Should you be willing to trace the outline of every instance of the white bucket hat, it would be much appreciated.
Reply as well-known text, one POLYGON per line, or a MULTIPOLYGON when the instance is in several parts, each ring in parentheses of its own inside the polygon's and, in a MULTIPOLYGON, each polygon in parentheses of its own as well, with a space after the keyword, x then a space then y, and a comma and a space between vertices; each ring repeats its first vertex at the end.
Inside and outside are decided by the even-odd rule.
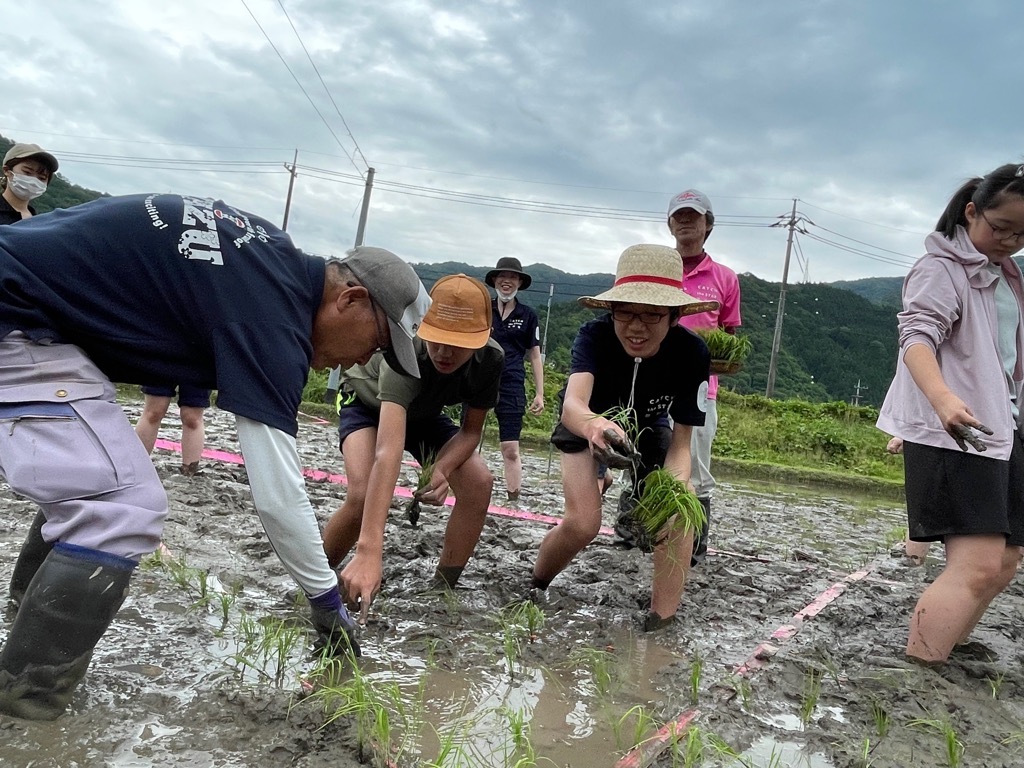
POLYGON ((594 309, 610 309, 613 303, 630 303, 679 308, 681 316, 716 310, 719 306, 718 301, 702 301, 682 291, 683 264, 680 256, 674 248, 653 244, 637 244, 625 249, 618 260, 615 283, 611 289, 595 296, 578 298, 579 304, 594 309))

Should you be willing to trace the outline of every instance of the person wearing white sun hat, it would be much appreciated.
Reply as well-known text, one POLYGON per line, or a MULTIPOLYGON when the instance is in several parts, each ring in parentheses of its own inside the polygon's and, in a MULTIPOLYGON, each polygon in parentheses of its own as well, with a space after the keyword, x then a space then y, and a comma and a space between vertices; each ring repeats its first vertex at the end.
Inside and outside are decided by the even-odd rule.
MULTIPOLYGON (((706 345, 697 335, 677 324, 681 316, 716 309, 717 302, 700 301, 681 289, 682 262, 677 251, 662 245, 641 244, 628 247, 619 258, 614 287, 600 294, 578 300, 586 307, 609 310, 606 314, 582 326, 573 344, 569 379, 561 395, 561 415, 550 441, 561 451, 565 515, 562 523, 544 536, 532 574, 531 592, 545 591, 551 582, 596 535, 601 525, 601 497, 596 479, 600 461, 609 449, 607 429, 625 441, 624 429, 603 414, 615 407, 628 410, 637 427, 638 460, 633 469, 633 494, 650 471, 662 467, 689 486, 691 467, 690 445, 692 428, 704 424, 710 359, 706 345)), ((692 552, 693 532, 675 530, 653 547, 654 571, 649 611, 641 623, 646 632, 672 624, 684 589, 692 552)))

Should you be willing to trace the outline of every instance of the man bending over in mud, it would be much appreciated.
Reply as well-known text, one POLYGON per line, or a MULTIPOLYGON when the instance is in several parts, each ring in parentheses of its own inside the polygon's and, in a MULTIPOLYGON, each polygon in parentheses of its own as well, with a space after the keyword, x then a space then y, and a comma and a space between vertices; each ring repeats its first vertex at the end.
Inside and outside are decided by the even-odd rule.
POLYGON ((365 623, 368 610, 381 585, 385 525, 405 449, 427 468, 433 460, 429 482, 416 493, 416 499, 430 505, 443 505, 451 485, 456 501, 450 516, 435 577, 435 585, 453 588, 473 552, 483 527, 494 478, 477 451, 487 411, 496 405, 504 358, 502 348, 491 337, 491 300, 484 284, 462 274, 440 278, 431 289, 432 304, 417 332, 418 380, 402 375, 380 356, 342 373, 343 393, 339 415, 340 444, 349 481, 347 497, 324 529, 324 546, 332 567, 337 567, 354 546, 355 554, 339 575, 351 607, 360 609, 360 622, 365 623), (441 409, 464 403, 462 426, 458 428, 441 409))
MULTIPOLYGON (((601 523, 601 498, 597 478, 600 458, 608 457, 610 429, 625 445, 636 439, 640 457, 633 469, 635 494, 645 477, 655 468, 664 468, 694 491, 690 483, 692 426, 704 425, 710 358, 706 345, 694 333, 676 323, 681 315, 715 310, 718 302, 702 302, 688 295, 681 288, 682 265, 680 255, 672 248, 647 244, 628 247, 618 261, 615 285, 603 294, 578 300, 585 306, 609 310, 607 314, 582 326, 574 341, 560 419, 550 440, 561 452, 565 513, 562 523, 549 531, 542 542, 533 571, 532 589, 545 591, 551 582, 598 533, 601 523), (637 434, 627 436, 620 425, 606 416, 614 409, 622 409, 637 428, 637 434), (669 428, 668 415, 675 421, 669 428)), ((659 629, 673 622, 685 585, 693 548, 693 530, 674 528, 653 548, 654 570, 650 609, 642 624, 645 632, 659 629)))
POLYGON ((357 652, 353 621, 341 601, 336 575, 327 563, 314 512, 307 497, 296 447, 297 411, 309 369, 366 362, 377 349, 395 354, 396 364, 416 376, 412 336, 430 301, 414 271, 394 254, 376 248, 357 248, 340 262, 302 254, 284 233, 266 221, 211 199, 156 194, 106 198, 0 229, 0 472, 14 490, 42 508, 16 564, 10 595, 19 608, 0 655, 0 711, 31 719, 54 719, 64 711, 86 671, 94 648, 123 602, 137 561, 159 546, 168 503, 156 470, 116 400, 116 382, 172 381, 219 391, 218 406, 234 414, 255 505, 275 552, 311 602, 313 624, 324 642, 357 652))

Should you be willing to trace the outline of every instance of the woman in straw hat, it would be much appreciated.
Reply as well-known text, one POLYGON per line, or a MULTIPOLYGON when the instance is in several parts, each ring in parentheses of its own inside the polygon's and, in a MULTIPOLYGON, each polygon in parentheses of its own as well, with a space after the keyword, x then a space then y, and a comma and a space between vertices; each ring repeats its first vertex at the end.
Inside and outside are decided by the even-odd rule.
MULTIPOLYGON (((689 485, 691 466, 691 427, 704 425, 710 358, 706 345, 694 333, 676 324, 681 315, 714 310, 716 302, 701 302, 681 290, 682 260, 674 248, 645 244, 628 247, 619 258, 614 286, 603 294, 578 300, 586 307, 609 310, 607 314, 582 326, 573 344, 570 375, 562 395, 561 416, 550 440, 561 452, 565 513, 563 521, 543 539, 533 571, 532 589, 543 590, 598 533, 601 523, 601 497, 596 481, 599 465, 611 449, 608 434, 624 445, 637 439, 638 461, 633 465, 634 489, 653 469, 664 468, 689 485), (620 425, 604 415, 613 409, 625 409, 639 434, 627 436, 620 425)), ((649 612, 642 623, 646 632, 671 624, 682 596, 692 551, 693 532, 674 530, 653 549, 654 572, 649 612)))

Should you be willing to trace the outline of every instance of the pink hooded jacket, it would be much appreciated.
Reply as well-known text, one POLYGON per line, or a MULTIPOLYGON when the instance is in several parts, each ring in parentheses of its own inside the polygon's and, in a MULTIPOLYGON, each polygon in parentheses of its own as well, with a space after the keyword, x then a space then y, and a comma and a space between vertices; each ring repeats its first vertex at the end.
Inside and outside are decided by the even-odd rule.
MULTIPOLYGON (((903 311, 898 314, 900 355, 895 376, 885 399, 875 426, 889 434, 911 442, 960 451, 959 446, 943 428, 937 414, 914 381, 902 358, 908 348, 915 344, 925 344, 935 352, 945 384, 971 409, 975 417, 995 433, 991 436, 982 436, 989 449, 980 456, 1007 461, 1016 425, 1013 420, 1007 383, 997 345, 997 313, 994 296, 997 277, 985 269, 989 258, 977 251, 963 227, 958 227, 953 242, 937 231, 925 239, 927 254, 912 267, 903 285, 903 311)), ((1017 328, 1017 358, 1013 378, 1016 401, 1023 414, 1021 395, 1024 378, 1024 321, 1017 328)), ((1018 305, 1024 306, 1021 269, 1009 258, 1003 264, 1002 274, 1017 298, 1018 305)))

